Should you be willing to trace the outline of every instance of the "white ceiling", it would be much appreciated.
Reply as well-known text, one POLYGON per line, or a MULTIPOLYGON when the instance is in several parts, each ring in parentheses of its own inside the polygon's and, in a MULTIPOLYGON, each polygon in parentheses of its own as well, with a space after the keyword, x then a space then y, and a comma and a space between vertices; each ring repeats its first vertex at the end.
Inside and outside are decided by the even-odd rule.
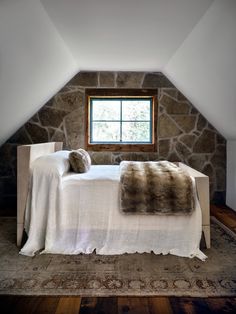
POLYGON ((6 140, 22 125, 79 70, 103 70, 162 71, 193 103, 220 132, 228 139, 236 139, 236 0, 43 0, 0 0, 0 140, 0 144, 6 140))
POLYGON ((141 70, 161 71, 170 58, 181 44, 197 23, 213 1, 214 0, 41 0, 41 1, 54 24, 77 61, 80 70, 132 70, 136 71, 141 70))

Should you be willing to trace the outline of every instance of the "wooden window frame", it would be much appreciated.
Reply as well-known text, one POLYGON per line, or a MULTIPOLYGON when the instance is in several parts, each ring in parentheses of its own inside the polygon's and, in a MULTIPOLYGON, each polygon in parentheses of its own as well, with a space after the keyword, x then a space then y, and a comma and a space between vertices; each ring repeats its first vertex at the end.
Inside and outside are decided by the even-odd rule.
POLYGON ((157 116, 158 106, 157 99, 158 89, 86 89, 85 91, 86 111, 86 126, 85 139, 86 149, 92 151, 110 151, 135 152, 157 152, 157 116), (102 143, 90 143, 90 97, 102 97, 113 98, 120 97, 118 98, 137 97, 148 97, 146 96, 152 97, 152 143, 131 144, 121 143, 116 144, 112 143, 100 144, 102 143))

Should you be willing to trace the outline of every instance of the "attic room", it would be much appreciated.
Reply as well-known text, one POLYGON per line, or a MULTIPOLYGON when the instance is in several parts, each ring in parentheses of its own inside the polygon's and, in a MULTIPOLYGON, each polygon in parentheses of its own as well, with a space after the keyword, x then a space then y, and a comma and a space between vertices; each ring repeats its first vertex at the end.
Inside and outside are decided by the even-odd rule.
POLYGON ((236 2, 231 0, 1 0, 0 5, 0 305, 5 313, 235 313, 236 307, 236 122, 236 2))

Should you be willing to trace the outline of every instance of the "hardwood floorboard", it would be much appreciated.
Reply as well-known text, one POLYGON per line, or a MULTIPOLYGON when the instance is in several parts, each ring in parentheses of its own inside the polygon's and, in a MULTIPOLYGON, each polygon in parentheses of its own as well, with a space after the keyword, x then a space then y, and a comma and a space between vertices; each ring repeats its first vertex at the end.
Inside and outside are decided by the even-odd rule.
POLYGON ((149 314, 149 307, 148 298, 132 297, 119 297, 118 300, 118 314, 127 314, 125 313, 132 314, 149 314))
POLYGON ((207 303, 206 304, 205 298, 180 298, 174 297, 170 299, 170 301, 174 314, 203 314, 210 313, 210 310, 207 303))
POLYGON ((95 314, 112 313, 117 314, 117 297, 108 297, 106 298, 82 298, 81 303, 80 311, 79 314, 95 314))
POLYGON ((211 312, 212 313, 220 314, 229 313, 236 313, 236 298, 221 298, 217 297, 219 298, 207 298, 206 301, 211 312))
POLYGON ((219 314, 223 313, 232 314, 236 313, 236 298, 223 298, 219 297, 215 298, 165 297, 111 297, 91 298, 69 297, 46 297, 0 296, 0 313, 3 314, 82 314, 199 314, 214 313, 219 314))
POLYGON ((78 314, 80 310, 81 298, 79 297, 61 297, 59 301, 56 309, 55 314, 78 314))
POLYGON ((221 206, 211 205, 211 215, 215 217, 231 230, 234 232, 236 232, 236 212, 226 206, 221 206))
POLYGON ((173 312, 170 301, 170 298, 166 297, 150 297, 149 299, 148 297, 149 309, 149 314, 173 314, 173 312))

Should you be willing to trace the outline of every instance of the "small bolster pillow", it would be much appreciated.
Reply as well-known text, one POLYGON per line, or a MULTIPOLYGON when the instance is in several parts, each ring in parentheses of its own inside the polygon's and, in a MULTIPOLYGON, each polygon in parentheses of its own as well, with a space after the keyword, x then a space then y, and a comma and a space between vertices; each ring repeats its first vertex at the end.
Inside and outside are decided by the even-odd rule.
POLYGON ((44 173, 48 175, 52 174, 61 176, 65 173, 69 171, 70 167, 69 160, 69 155, 70 151, 62 150, 63 151, 59 151, 46 155, 42 156, 36 159, 32 164, 31 168, 33 171, 37 171, 38 175, 40 173, 44 173))
POLYGON ((84 173, 89 171, 91 164, 91 160, 90 156, 87 151, 86 151, 83 149, 73 150, 69 155, 69 160, 71 167, 74 172, 80 173, 84 173))

